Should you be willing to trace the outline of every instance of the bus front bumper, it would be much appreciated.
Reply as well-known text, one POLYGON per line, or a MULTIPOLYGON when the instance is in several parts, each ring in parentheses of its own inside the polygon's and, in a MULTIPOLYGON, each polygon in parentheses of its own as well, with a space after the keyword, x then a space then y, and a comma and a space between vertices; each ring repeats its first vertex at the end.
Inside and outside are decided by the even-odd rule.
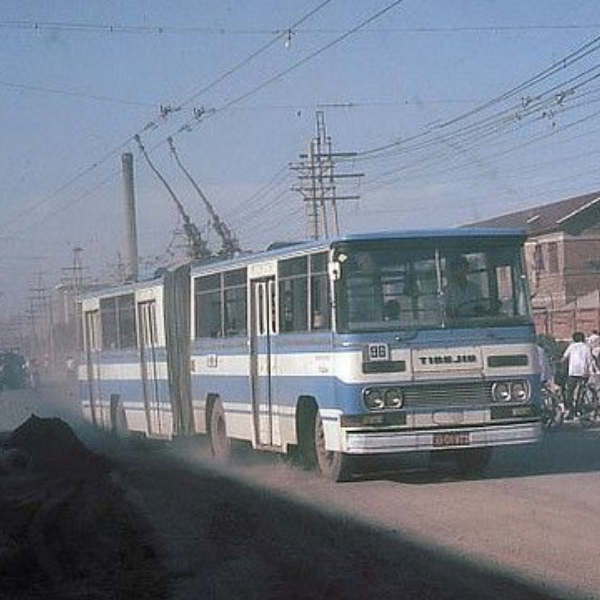
POLYGON ((516 424, 494 425, 475 427, 439 428, 423 430, 393 431, 346 431, 343 437, 343 452, 351 454, 376 454, 434 450, 461 449, 477 447, 490 447, 533 443, 539 441, 541 434, 541 426, 538 421, 516 424))

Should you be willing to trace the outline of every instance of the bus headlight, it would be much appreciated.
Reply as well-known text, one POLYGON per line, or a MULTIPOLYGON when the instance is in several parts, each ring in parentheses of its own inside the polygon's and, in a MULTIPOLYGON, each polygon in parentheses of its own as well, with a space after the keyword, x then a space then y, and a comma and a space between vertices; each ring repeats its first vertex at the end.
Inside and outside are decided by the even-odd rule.
POLYGON ((391 408, 401 408, 403 404, 403 398, 401 390, 398 388, 390 388, 385 390, 384 395, 384 403, 386 407, 391 408))
POLYGON ((522 402, 526 402, 530 399, 531 391, 530 387, 527 381, 521 380, 512 383, 511 390, 511 396, 514 401, 522 402))
POLYGON ((383 394, 381 390, 376 388, 369 388, 364 391, 363 395, 365 406, 370 410, 379 410, 384 408, 384 401, 383 394))
POLYGON ((388 409, 399 409, 403 407, 404 401, 402 390, 397 387, 375 387, 371 388, 367 388, 363 390, 363 400, 367 409, 373 411, 388 409))
POLYGON ((505 382, 495 382, 492 387, 492 397, 493 401, 498 402, 505 402, 511 400, 511 389, 509 383, 505 382))

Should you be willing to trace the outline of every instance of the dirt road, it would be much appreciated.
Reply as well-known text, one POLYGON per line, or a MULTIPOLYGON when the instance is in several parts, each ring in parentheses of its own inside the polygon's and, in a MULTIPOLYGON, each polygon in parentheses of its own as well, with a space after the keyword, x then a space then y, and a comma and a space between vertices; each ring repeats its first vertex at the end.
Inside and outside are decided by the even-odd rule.
MULTIPOLYGON (((347 484, 333 485, 285 465, 271 457, 246 455, 223 473, 206 460, 206 450, 196 447, 127 449, 106 439, 81 432, 91 446, 100 447, 119 464, 116 476, 129 501, 143 513, 154 528, 158 554, 175 579, 172 596, 178 600, 202 598, 312 599, 379 598, 522 598, 579 597, 600 598, 600 571, 595 567, 600 548, 599 487, 598 432, 568 429, 548 437, 543 444, 525 453, 510 449, 495 456, 485 479, 461 481, 452 470, 442 466, 433 471, 416 462, 347 484)), ((52 403, 45 400, 43 405, 50 413, 52 403)))

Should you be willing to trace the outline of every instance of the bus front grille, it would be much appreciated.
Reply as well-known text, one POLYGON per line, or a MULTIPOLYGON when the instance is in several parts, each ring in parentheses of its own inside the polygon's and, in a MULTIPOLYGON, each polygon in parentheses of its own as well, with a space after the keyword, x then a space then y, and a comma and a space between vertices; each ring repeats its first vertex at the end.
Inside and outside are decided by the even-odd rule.
POLYGON ((474 406, 486 405, 491 403, 491 385, 483 382, 477 382, 473 383, 447 384, 413 386, 404 388, 405 408, 412 408, 427 407, 474 406))

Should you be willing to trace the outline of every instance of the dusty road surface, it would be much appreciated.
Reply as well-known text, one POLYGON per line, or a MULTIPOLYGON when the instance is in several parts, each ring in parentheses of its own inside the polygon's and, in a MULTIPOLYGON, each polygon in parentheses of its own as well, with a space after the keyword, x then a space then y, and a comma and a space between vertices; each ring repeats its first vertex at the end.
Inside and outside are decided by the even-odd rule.
MULTIPOLYGON (((205 448, 192 446, 165 449, 158 447, 127 448, 81 432, 89 445, 102 448, 117 464, 115 477, 128 500, 152 525, 157 552, 168 572, 172 597, 179 600, 201 598, 305 598, 309 599, 382 598, 600 598, 600 480, 600 432, 572 427, 547 436, 542 444, 525 452, 513 449, 497 453, 484 479, 467 481, 459 478, 451 467, 441 465, 432 470, 416 459, 401 465, 380 465, 379 473, 347 484, 329 484, 270 457, 245 454, 223 472, 207 461, 205 448)), ((54 402, 44 398, 44 408, 50 413, 54 402)))
POLYGON ((236 475, 315 507, 354 517, 387 532, 421 541, 426 545, 452 550, 453 554, 530 580, 558 586, 590 598, 600 598, 600 429, 584 430, 575 425, 548 434, 536 447, 504 449, 495 455, 484 477, 467 481, 460 477, 450 465, 438 465, 432 468, 428 461, 411 458, 395 464, 379 465, 381 471, 350 483, 333 485, 297 470, 292 470, 266 458, 246 460, 235 468, 236 475))

